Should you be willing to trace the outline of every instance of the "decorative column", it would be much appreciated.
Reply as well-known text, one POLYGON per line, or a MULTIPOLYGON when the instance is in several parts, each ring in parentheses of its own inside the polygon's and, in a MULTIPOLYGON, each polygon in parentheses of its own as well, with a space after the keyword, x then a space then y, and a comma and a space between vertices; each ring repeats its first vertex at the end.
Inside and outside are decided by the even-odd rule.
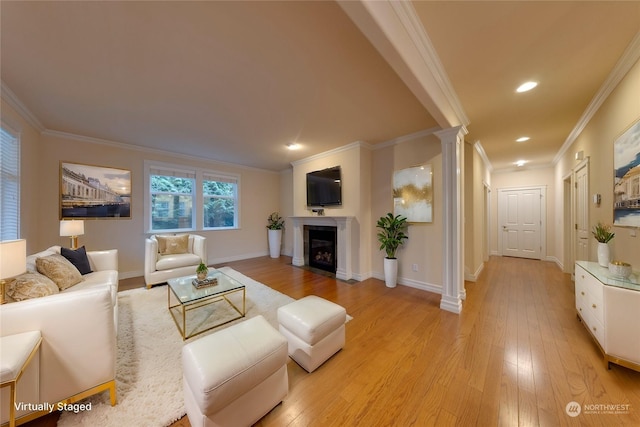
POLYGON ((433 133, 441 140, 442 148, 443 190, 443 218, 444 224, 443 247, 443 272, 442 295, 440 306, 441 309, 459 314, 462 310, 462 301, 465 297, 463 261, 464 251, 463 220, 462 174, 463 158, 462 144, 465 131, 463 126, 458 126, 433 133))
POLYGON ((295 266, 305 266, 304 253, 304 233, 303 235, 304 227, 304 222, 302 218, 296 217, 292 217, 293 223, 293 251, 292 264, 295 266))
POLYGON ((352 228, 351 228, 353 217, 336 217, 337 229, 337 243, 338 253, 336 274, 336 278, 343 280, 349 280, 353 277, 352 266, 352 249, 351 245, 352 237, 352 228))

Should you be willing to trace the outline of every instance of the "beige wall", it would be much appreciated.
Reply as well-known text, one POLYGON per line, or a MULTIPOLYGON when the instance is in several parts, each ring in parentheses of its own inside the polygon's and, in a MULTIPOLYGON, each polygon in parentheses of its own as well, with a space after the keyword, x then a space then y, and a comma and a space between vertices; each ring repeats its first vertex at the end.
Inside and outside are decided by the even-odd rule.
POLYGON ((411 223, 408 229, 409 238, 397 253, 399 269, 398 273, 399 283, 428 290, 437 291, 442 287, 442 250, 443 228, 442 208, 443 204, 442 185, 442 153, 440 140, 433 134, 373 151, 371 181, 371 208, 372 226, 370 233, 372 242, 371 261, 374 278, 384 278, 383 269, 384 252, 380 251, 376 236, 375 224, 378 218, 393 210, 392 179, 394 170, 398 170, 425 164, 431 164, 433 173, 434 200, 433 223, 411 223), (412 264, 418 265, 418 271, 412 271, 412 264))
MULTIPOLYGON (((561 189, 562 179, 576 166, 575 153, 583 150, 585 157, 589 157, 590 172, 589 187, 590 195, 601 194, 602 200, 599 207, 590 202, 589 213, 590 229, 600 221, 607 224, 613 224, 613 147, 615 139, 640 118, 640 60, 632 68, 613 91, 575 141, 561 158, 556 167, 556 183, 561 189)), ((614 227, 615 237, 610 243, 613 258, 631 263, 635 271, 640 268, 640 230, 623 227, 614 227), (636 232, 636 237, 632 237, 632 232, 636 232)), ((595 240, 590 239, 590 260, 597 260, 595 240)), ((563 247, 561 242, 558 246, 563 247)))
POLYGON ((336 150, 302 160, 294 163, 292 175, 293 185, 293 211, 295 216, 312 216, 311 208, 306 207, 306 173, 336 166, 341 166, 342 180, 342 206, 325 206, 325 216, 351 216, 355 218, 352 223, 352 270, 356 279, 361 280, 370 277, 370 267, 369 256, 371 248, 370 238, 365 231, 371 228, 369 207, 370 193, 370 174, 371 154, 367 144, 359 143, 353 143, 336 150))
POLYGON ((44 133, 39 138, 35 155, 31 154, 32 144, 24 144, 23 153, 32 158, 37 167, 23 167, 22 182, 23 203, 22 207, 24 236, 29 240, 29 253, 57 244, 67 246, 70 240, 59 236, 59 173, 60 161, 80 163, 132 170, 132 219, 86 220, 85 225, 85 234, 79 238, 79 243, 86 246, 89 250, 115 248, 119 249, 119 269, 122 278, 142 275, 144 263, 144 240, 147 236, 144 218, 144 160, 152 160, 240 175, 240 228, 236 230, 198 231, 193 232, 207 237, 209 264, 215 264, 232 260, 266 255, 268 251, 266 224, 268 215, 280 209, 280 177, 277 173, 217 162, 153 151, 132 150, 120 144, 95 143, 44 133), (35 235, 28 230, 39 230, 35 235), (34 192, 34 180, 38 183, 34 192))
POLYGON ((294 215, 293 210, 293 169, 291 168, 280 172, 280 215, 285 218, 285 223, 282 240, 282 248, 281 253, 288 256, 293 256, 293 239, 291 230, 292 224, 288 217, 294 215))
POLYGON ((487 207, 485 201, 485 185, 489 182, 485 179, 487 172, 487 168, 480 155, 473 145, 465 143, 465 185, 464 189, 465 199, 465 280, 475 281, 482 270, 487 253, 486 246, 486 221, 487 207))

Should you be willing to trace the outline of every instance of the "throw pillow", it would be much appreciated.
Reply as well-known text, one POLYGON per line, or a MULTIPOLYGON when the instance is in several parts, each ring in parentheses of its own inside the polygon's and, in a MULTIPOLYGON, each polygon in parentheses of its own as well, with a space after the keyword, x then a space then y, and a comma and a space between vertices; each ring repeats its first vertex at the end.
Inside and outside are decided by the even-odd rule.
POLYGON ((37 258, 36 261, 36 265, 38 272, 45 275, 55 283, 60 290, 64 290, 82 281, 82 276, 76 267, 60 254, 54 254, 45 257, 37 258))
POLYGON ((156 236, 158 243, 158 250, 161 255, 178 254, 183 254, 188 252, 189 234, 183 234, 185 235, 171 236, 156 236))
POLYGON ((6 290, 6 294, 15 301, 20 301, 33 298, 37 298, 54 294, 59 293, 59 288, 54 282, 42 274, 34 273, 25 273, 16 277, 9 282, 6 290))
POLYGON ((61 255, 71 262, 78 270, 82 275, 84 275, 92 272, 90 264, 87 256, 85 247, 83 246, 77 249, 73 249, 62 247, 61 250, 61 255))

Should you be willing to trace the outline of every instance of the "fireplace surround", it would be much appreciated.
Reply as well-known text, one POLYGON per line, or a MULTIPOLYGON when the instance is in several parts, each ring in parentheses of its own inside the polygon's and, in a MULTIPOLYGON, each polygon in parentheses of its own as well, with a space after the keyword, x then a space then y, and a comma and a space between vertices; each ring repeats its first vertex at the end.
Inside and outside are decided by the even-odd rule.
POLYGON ((304 229, 304 225, 336 227, 336 268, 335 270, 336 278, 343 280, 349 280, 353 279, 352 259, 353 242, 352 229, 352 222, 355 217, 351 216, 294 216, 290 217, 293 223, 293 255, 292 264, 298 266, 305 266, 305 252, 304 229))

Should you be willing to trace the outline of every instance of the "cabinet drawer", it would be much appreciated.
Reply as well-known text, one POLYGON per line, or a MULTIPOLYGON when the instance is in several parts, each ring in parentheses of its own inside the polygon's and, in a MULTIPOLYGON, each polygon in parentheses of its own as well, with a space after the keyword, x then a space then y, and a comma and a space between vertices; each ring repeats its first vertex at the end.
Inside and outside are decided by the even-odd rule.
POLYGON ((589 299, 587 303, 587 308, 591 314, 591 317, 595 318, 602 324, 604 324, 604 312, 602 300, 598 300, 592 297, 589 293, 589 299))
POLYGON ((603 324, 599 321, 593 317, 590 317, 588 326, 590 331, 595 337, 598 342, 603 350, 605 347, 605 330, 603 324))
POLYGON ((604 289, 604 285, 598 280, 594 276, 588 275, 585 280, 585 286, 587 291, 592 297, 594 299, 598 302, 602 303, 603 299, 604 289))

